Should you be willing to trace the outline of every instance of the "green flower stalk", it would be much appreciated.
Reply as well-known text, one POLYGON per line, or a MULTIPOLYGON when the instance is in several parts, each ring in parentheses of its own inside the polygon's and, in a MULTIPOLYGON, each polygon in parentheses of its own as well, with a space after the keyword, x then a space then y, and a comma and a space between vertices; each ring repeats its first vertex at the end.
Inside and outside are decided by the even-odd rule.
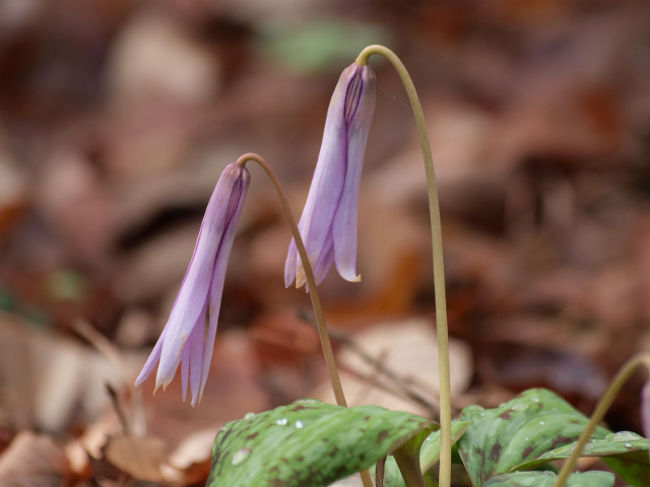
MULTIPOLYGON (((562 466, 555 483, 553 487, 563 487, 574 468, 586 445, 597 426, 603 419, 607 411, 613 402, 620 389, 639 367, 645 367, 647 371, 650 371, 650 354, 646 353, 642 353, 633 357, 625 363, 611 383, 603 396, 602 396, 585 429, 580 436, 576 445, 571 455, 562 466)), ((642 411, 642 420, 647 418, 647 410, 642 411)), ((647 435, 647 431, 643 432, 647 435)))
POLYGON ((408 72, 398 56, 392 50, 380 45, 372 45, 363 49, 357 58, 356 62, 361 65, 366 65, 370 56, 374 54, 382 55, 390 62, 397 72, 402 82, 410 102, 416 123, 421 146, 426 176, 431 230, 436 313, 439 369, 440 418, 440 439, 441 445, 439 465, 439 487, 449 487, 451 482, 451 410, 447 315, 440 211, 438 193, 432 157, 424 114, 415 88, 408 72))

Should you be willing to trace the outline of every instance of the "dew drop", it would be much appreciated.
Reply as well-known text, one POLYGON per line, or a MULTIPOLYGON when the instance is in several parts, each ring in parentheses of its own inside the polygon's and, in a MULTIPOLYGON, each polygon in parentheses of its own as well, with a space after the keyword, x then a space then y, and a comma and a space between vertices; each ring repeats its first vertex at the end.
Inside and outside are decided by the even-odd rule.
POLYGON ((281 418, 276 421, 276 424, 282 426, 287 425, 288 421, 286 418, 281 418))
POLYGON ((301 420, 297 420, 295 423, 295 427, 298 429, 300 429, 304 427, 304 425, 302 421, 301 420))
POLYGON ((480 414, 481 417, 484 417, 485 415, 484 411, 483 413, 482 411, 480 414))
POLYGON ((233 466, 237 465, 241 463, 248 457, 251 452, 251 449, 246 447, 239 450, 234 454, 231 462, 233 466))
POLYGON ((625 442, 627 443, 624 443, 624 446, 627 448, 629 448, 633 445, 629 442, 625 442))
POLYGON ((525 437, 525 441, 529 441, 529 437, 525 437))
POLYGON ((251 419, 255 418, 256 414, 252 412, 248 412, 244 415, 244 419, 251 419))
POLYGON ((535 403, 539 403, 540 401, 541 400, 537 397, 533 397, 532 396, 531 401, 535 403))
POLYGON ((538 424, 543 425, 546 423, 544 421, 539 421, 541 422, 538 424))

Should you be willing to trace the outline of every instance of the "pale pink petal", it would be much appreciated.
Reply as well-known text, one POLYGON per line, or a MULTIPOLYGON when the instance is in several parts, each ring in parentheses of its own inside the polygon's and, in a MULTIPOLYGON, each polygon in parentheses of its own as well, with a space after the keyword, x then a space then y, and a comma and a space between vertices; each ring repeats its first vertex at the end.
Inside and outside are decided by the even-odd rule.
POLYGON ((354 90, 357 101, 348 109, 347 130, 347 159, 345 181, 340 200, 334 218, 332 230, 337 271, 343 278, 349 281, 358 280, 356 265, 357 250, 358 202, 363 161, 368 135, 375 106, 375 98, 376 85, 374 72, 367 66, 362 68, 357 86, 354 90))
POLYGON ((187 392, 188 381, 190 366, 190 349, 187 345, 183 350, 182 354, 181 369, 182 398, 184 402, 186 400, 187 392))
POLYGON ((137 386, 152 372, 157 361, 156 387, 165 387, 173 380, 179 365, 182 361, 182 387, 184 400, 187 392, 188 375, 192 394, 192 405, 196 404, 204 387, 203 376, 206 361, 204 355, 206 353, 208 365, 212 354, 213 336, 209 354, 204 349, 206 313, 214 278, 214 269, 226 265, 237 222, 241 213, 244 199, 250 176, 246 169, 236 164, 230 164, 223 171, 212 194, 205 213, 192 257, 166 325, 160 337, 136 381, 137 386), (227 245, 221 245, 227 241, 227 245))
POLYGON ((153 349, 146 361, 141 371, 137 377, 135 381, 135 385, 138 386, 144 382, 148 377, 154 369, 160 358, 161 350, 165 335, 165 330, 163 329, 160 336, 153 349))
MULTIPOLYGON (((298 227, 304 242, 310 262, 315 269, 316 284, 322 282, 332 265, 336 262, 339 273, 348 280, 356 279, 357 217, 358 197, 363 157, 374 106, 375 92, 375 75, 368 66, 361 66, 354 63, 343 71, 333 93, 328 110, 320 152, 307 199, 298 227)), ((293 240, 290 244, 285 266, 284 285, 289 286, 297 277, 299 258, 293 240)))

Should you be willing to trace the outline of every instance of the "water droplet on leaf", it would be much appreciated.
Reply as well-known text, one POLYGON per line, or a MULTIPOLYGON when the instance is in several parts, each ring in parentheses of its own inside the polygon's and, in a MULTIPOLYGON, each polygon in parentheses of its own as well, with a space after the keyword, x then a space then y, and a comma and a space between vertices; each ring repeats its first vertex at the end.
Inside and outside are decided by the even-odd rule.
POLYGON ((295 423, 295 427, 298 429, 300 429, 304 427, 303 423, 301 422, 303 421, 297 420, 295 423))
POLYGON ((248 412, 244 415, 244 419, 251 419, 255 418, 256 414, 252 412, 248 412))
POLYGON ((243 448, 239 450, 233 455, 232 462, 231 460, 232 465, 237 465, 244 461, 249 455, 251 453, 251 449, 249 448, 243 448))
POLYGON ((287 425, 288 421, 286 418, 281 418, 276 421, 276 424, 282 426, 287 425))

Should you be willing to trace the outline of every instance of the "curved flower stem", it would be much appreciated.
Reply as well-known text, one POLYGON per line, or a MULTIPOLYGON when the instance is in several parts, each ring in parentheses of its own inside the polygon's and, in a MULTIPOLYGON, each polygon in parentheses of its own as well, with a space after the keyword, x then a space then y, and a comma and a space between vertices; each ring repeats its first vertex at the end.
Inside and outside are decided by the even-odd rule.
POLYGON ((638 367, 645 366, 650 372, 650 354, 646 353, 642 353, 634 356, 622 367, 602 397, 593 413, 587 426, 580 436, 576 445, 571 455, 562 466, 555 483, 553 487, 562 487, 575 467, 576 463, 589 439, 611 405, 620 389, 638 367))
POLYGON ((362 50, 355 61, 359 64, 366 65, 371 54, 379 54, 386 58, 398 73, 410 102, 417 127, 425 167, 429 207, 432 243, 433 264, 439 368, 440 422, 440 435, 441 441, 439 475, 439 487, 449 487, 451 480, 451 416, 450 377, 446 299, 440 211, 438 193, 430 145, 427 132, 427 128, 423 110, 414 85, 407 70, 397 55, 389 49, 380 45, 370 45, 362 50))
MULTIPOLYGON (((235 163, 244 166, 249 161, 254 161, 264 170, 273 184, 279 197, 284 215, 290 227, 303 267, 309 289, 309 293, 316 318, 318 332, 326 364, 328 369, 335 398, 338 405, 348 407, 339 377, 323 311, 317 285, 314 278, 312 267, 295 219, 291 210, 285 193, 275 173, 269 164, 260 156, 254 153, 246 153, 239 157, 235 163)), ((368 470, 360 472, 364 487, 372 487, 372 481, 368 470)))

